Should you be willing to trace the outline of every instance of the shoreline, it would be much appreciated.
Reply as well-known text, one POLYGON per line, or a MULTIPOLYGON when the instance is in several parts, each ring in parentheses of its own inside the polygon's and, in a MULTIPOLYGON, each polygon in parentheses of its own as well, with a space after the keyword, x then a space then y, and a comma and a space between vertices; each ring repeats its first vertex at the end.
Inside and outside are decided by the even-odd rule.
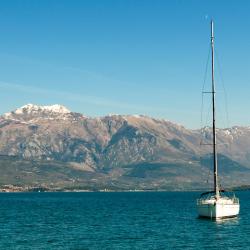
MULTIPOLYGON (((204 192, 206 190, 105 190, 107 191, 101 190, 57 190, 37 191, 32 191, 26 190, 14 191, 11 190, 7 191, 0 191, 0 194, 7 193, 159 193, 163 192, 182 193, 189 193, 193 192, 200 193, 204 192)), ((245 191, 249 191, 250 189, 248 188, 246 189, 232 189, 227 191, 230 192, 234 192, 245 191)))

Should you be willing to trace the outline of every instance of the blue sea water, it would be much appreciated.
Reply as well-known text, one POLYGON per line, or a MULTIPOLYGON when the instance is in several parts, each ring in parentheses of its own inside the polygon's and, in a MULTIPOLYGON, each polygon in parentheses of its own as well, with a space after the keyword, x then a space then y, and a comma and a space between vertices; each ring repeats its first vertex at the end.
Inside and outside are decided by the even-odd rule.
POLYGON ((241 202, 241 212, 238 218, 216 222, 197 218, 195 202, 199 194, 194 192, 158 192, 132 193, 0 193, 0 249, 110 249, 250 249, 250 191, 237 193, 241 202))

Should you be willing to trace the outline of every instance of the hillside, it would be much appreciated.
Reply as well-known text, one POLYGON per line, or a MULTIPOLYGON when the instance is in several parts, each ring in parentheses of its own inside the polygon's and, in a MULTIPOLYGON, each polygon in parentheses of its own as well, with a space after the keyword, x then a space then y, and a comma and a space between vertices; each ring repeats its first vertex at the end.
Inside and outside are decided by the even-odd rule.
MULTIPOLYGON (((212 176, 210 158, 211 146, 200 147, 201 135, 200 130, 190 130, 173 122, 137 115, 112 115, 95 118, 88 117, 78 113, 72 112, 60 105, 40 106, 29 104, 0 117, 0 185, 8 184, 37 186, 41 185, 58 188, 78 188, 95 190, 102 189, 126 190, 131 189, 155 189, 176 190, 197 189, 206 188, 211 185, 212 176)), ((218 129, 219 170, 221 175, 221 183, 225 186, 247 185, 250 181, 250 127, 234 127, 226 129, 218 129)), ((207 144, 211 143, 211 129, 205 127, 203 141, 207 144)))

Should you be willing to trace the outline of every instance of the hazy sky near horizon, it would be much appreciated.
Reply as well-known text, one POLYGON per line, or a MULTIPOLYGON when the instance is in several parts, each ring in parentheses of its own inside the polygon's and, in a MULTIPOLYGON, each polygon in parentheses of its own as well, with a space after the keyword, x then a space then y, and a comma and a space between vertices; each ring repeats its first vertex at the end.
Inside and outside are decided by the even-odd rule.
MULTIPOLYGON (((210 35, 210 19, 213 18, 215 23, 216 73, 218 116, 225 115, 224 103, 225 97, 222 92, 224 83, 227 93, 227 101, 230 123, 220 122, 219 126, 245 125, 250 126, 249 108, 250 104, 250 5, 249 1, 211 0, 207 1, 177 0, 168 1, 154 0, 59 0, 14 0, 10 1, 4 0, 0 2, 0 114, 4 113, 29 103, 41 105, 62 104, 71 110, 91 116, 102 116, 108 114, 142 114, 173 121, 190 128, 200 128, 201 106, 201 94, 209 49, 210 35)), ((204 89, 210 91, 210 63, 204 89)))

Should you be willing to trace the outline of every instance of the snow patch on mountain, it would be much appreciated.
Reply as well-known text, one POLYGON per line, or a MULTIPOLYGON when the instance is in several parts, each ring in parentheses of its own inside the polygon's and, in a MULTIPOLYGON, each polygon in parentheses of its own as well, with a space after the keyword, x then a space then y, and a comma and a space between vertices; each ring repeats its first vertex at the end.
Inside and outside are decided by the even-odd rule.
POLYGON ((70 113, 70 110, 69 110, 65 107, 61 105, 57 104, 48 106, 40 106, 32 104, 28 104, 23 106, 22 107, 15 110, 14 112, 17 114, 21 114, 25 112, 29 113, 34 112, 39 112, 44 111, 58 113, 63 113, 65 114, 70 113))
POLYGON ((2 116, 5 118, 13 118, 13 115, 33 114, 44 113, 59 114, 63 115, 64 114, 70 114, 71 112, 70 110, 63 106, 58 104, 47 106, 41 106, 32 104, 28 104, 18 108, 14 111, 6 113, 2 116))

